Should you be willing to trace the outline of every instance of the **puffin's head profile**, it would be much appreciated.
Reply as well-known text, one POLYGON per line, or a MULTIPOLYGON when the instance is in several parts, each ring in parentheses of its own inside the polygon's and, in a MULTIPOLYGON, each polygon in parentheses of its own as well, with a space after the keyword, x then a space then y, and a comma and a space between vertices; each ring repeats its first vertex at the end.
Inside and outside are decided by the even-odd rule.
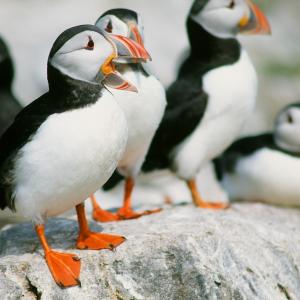
POLYGON ((113 9, 109 10, 99 17, 95 24, 99 29, 103 30, 109 34, 113 34, 123 36, 131 39, 136 42, 142 46, 144 45, 144 30, 141 17, 139 14, 134 11, 127 9, 117 8, 119 9, 113 9))
POLYGON ((96 84, 100 82, 109 87, 122 90, 136 91, 136 88, 126 81, 122 77, 115 69, 114 62, 120 58, 125 59, 133 60, 137 62, 147 60, 149 56, 145 49, 140 45, 129 39, 115 35, 109 35, 102 31, 98 27, 91 25, 80 25, 66 30, 60 35, 54 43, 49 55, 48 64, 58 70, 65 76, 73 79, 96 84))
POLYGON ((274 135, 276 144, 281 148, 285 150, 300 154, 300 104, 296 103, 288 106, 281 111, 278 116, 275 125, 275 131, 274 135))
POLYGON ((249 34, 270 34, 271 31, 269 23, 266 17, 257 5, 251 0, 195 0, 195 1, 190 12, 190 17, 207 31, 215 36, 222 38, 228 38, 236 36, 238 33, 249 34))

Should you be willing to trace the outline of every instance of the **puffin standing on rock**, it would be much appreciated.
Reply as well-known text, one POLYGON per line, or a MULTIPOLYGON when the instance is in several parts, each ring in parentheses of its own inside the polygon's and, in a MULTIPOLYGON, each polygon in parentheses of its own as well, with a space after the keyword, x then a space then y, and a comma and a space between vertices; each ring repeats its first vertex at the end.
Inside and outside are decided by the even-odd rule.
POLYGON ((270 34, 270 28, 266 18, 258 7, 249 0, 196 0, 193 5, 187 21, 187 28, 191 48, 190 55, 181 67, 177 80, 170 87, 167 92, 167 106, 165 115, 155 136, 142 169, 146 172, 168 168, 180 178, 186 181, 195 205, 202 208, 221 209, 226 208, 228 204, 220 203, 209 203, 202 199, 196 185, 195 176, 203 166, 219 155, 235 140, 253 109, 256 101, 257 85, 257 78, 255 70, 249 57, 236 38, 237 33, 258 34, 270 34))
MULTIPOLYGON (((97 221, 104 222, 136 218, 160 211, 156 210, 141 212, 136 212, 132 209, 131 202, 131 197, 134 186, 135 177, 138 175, 154 135, 160 123, 164 113, 166 104, 166 99, 164 87, 155 77, 147 73, 143 67, 142 63, 137 64, 125 61, 117 64, 115 69, 128 81, 134 84, 137 89, 136 93, 128 93, 125 95, 121 92, 114 93, 119 104, 122 108, 126 117, 128 125, 128 139, 125 151, 118 165, 118 169, 104 187, 107 190, 115 186, 125 176, 125 182, 123 206, 116 214, 103 210, 97 203, 95 196, 92 196, 93 210, 93 218, 97 221)), ((112 9, 103 14, 96 22, 96 26, 110 34, 116 34, 123 37, 127 37, 138 43, 143 47, 144 43, 143 38, 143 28, 140 15, 131 10, 125 9, 112 9)))
POLYGON ((14 68, 11 56, 7 46, 5 42, 0 37, 0 137, 4 133, 6 129, 10 126, 16 116, 22 108, 22 107, 13 94, 12 89, 12 85, 14 74, 14 68))
POLYGON ((128 131, 125 116, 112 94, 103 86, 108 86, 117 89, 130 89, 130 85, 114 70, 113 59, 147 59, 148 55, 142 47, 128 39, 102 33, 95 25, 82 25, 68 29, 59 36, 52 47, 48 61, 48 73, 49 91, 22 110, 0 140, 0 209, 7 207, 34 221, 36 231, 44 250, 46 261, 56 283, 62 287, 79 285, 80 261, 76 254, 54 252, 50 247, 44 233, 45 222, 48 217, 55 216, 76 206, 79 226, 79 236, 76 244, 78 249, 113 249, 125 241, 124 237, 90 231, 86 217, 83 203, 86 198, 97 190, 100 185, 105 183, 113 172, 126 146, 128 131))
POLYGON ((236 142, 220 157, 218 166, 221 167, 219 174, 223 178, 222 183, 228 192, 231 199, 251 201, 255 200, 279 205, 300 206, 300 103, 286 106, 279 114, 275 123, 274 132, 243 138, 236 142))

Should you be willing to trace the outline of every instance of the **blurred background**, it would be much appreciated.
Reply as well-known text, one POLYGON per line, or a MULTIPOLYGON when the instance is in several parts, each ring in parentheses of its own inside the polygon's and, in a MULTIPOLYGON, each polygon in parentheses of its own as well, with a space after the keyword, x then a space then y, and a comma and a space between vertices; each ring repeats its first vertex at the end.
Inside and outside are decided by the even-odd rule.
MULTIPOLYGON (((80 0, 0 0, 0 35, 5 39, 9 46, 14 60, 16 73, 13 88, 18 99, 25 105, 38 97, 47 90, 46 67, 48 54, 55 39, 65 29, 78 24, 93 23, 107 9, 118 7, 127 7, 137 11, 143 16, 145 31, 146 45, 153 59, 149 66, 150 70, 163 82, 166 87, 175 79, 178 67, 188 52, 188 41, 186 36, 185 23, 186 17, 193 1, 189 0, 80 0)), ((270 21, 273 33, 271 37, 241 37, 241 41, 248 51, 256 67, 259 77, 259 92, 256 110, 247 124, 244 133, 255 133, 272 128, 274 118, 278 111, 286 104, 300 100, 300 49, 299 45, 300 35, 299 24, 300 0, 283 1, 279 0, 266 1, 258 0, 255 2, 264 10, 270 21)), ((210 176, 203 176, 204 180, 210 176)))

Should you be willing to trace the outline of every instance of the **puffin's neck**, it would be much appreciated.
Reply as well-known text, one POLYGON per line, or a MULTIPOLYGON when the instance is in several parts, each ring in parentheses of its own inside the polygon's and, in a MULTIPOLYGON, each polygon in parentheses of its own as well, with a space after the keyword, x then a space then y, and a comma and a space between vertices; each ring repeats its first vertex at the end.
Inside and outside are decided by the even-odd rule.
POLYGON ((9 90, 11 89, 14 73, 13 63, 12 62, 10 58, 7 58, 0 62, 0 90, 9 90))
POLYGON ((67 106, 74 109, 90 105, 96 103, 99 98, 101 97, 103 88, 101 84, 86 82, 74 79, 67 76, 63 74, 58 70, 52 66, 53 65, 48 64, 48 72, 49 92, 54 96, 53 99, 60 101, 62 105, 67 106))
POLYGON ((191 47, 191 56, 198 61, 206 65, 215 64, 220 65, 225 64, 229 64, 232 59, 232 64, 236 59, 240 57, 241 47, 237 39, 233 38, 229 38, 225 39, 214 36, 205 30, 202 26, 197 23, 189 16, 187 23, 188 35, 191 47))
POLYGON ((117 69, 121 74, 126 76, 126 73, 129 72, 133 72, 138 76, 143 76, 147 77, 149 76, 147 72, 144 69, 142 64, 131 63, 127 64, 121 64, 121 63, 117 65, 116 66, 117 69))

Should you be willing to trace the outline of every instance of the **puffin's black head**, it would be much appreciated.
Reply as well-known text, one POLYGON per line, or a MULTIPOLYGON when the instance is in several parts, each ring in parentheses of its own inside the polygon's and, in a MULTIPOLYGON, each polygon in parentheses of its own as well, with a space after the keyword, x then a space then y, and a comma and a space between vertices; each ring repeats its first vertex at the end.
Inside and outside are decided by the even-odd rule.
POLYGON ((110 33, 130 38, 136 42, 143 46, 144 42, 143 31, 144 31, 141 18, 139 14, 134 11, 127 9, 123 9, 117 8, 119 9, 113 9, 109 10, 102 15, 100 17, 96 22, 95 25, 99 28, 109 33, 110 33))
POLYGON ((4 89, 5 88, 10 89, 13 80, 14 72, 13 64, 10 53, 7 46, 5 42, 0 37, 0 89, 4 89))
POLYGON ((270 34, 270 27, 267 19, 259 8, 250 0, 195 0, 190 12, 189 16, 193 21, 197 23, 214 36, 222 38, 233 38, 237 33, 258 34, 270 34))
POLYGON ((113 64, 113 60, 119 57, 132 60, 133 59, 137 61, 148 59, 147 55, 139 45, 130 40, 125 38, 107 34, 101 31, 98 27, 91 25, 80 25, 69 29, 63 32, 54 43, 49 55, 48 64, 48 78, 50 87, 57 84, 57 80, 58 70, 61 75, 60 80, 69 79, 96 84, 100 82, 113 88, 125 90, 134 90, 134 87, 128 83, 116 72, 113 64))
POLYGON ((284 108, 278 115, 275 125, 274 135, 276 144, 281 148, 288 151, 300 154, 300 103, 295 103, 284 108))

